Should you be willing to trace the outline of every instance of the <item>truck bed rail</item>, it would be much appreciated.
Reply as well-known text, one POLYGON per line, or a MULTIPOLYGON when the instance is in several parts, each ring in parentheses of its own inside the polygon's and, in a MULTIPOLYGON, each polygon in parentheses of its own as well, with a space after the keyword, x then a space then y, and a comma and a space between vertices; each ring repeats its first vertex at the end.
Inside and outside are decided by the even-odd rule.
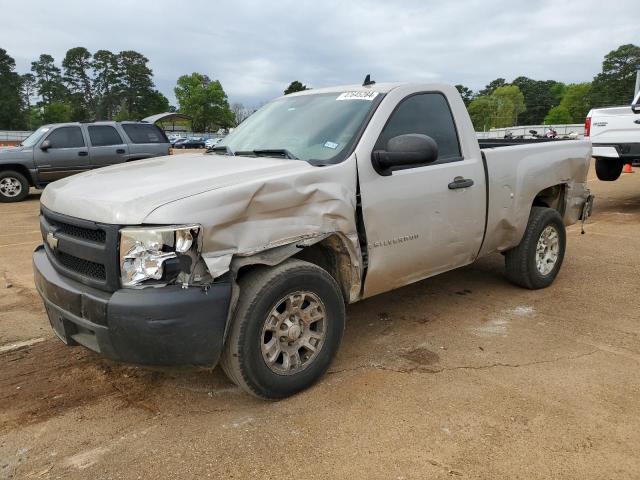
POLYGON ((505 147, 510 146, 540 143, 555 142, 560 141, 575 140, 577 139, 559 138, 515 138, 511 139, 507 138, 496 138, 494 139, 479 139, 478 142, 481 149, 505 147))

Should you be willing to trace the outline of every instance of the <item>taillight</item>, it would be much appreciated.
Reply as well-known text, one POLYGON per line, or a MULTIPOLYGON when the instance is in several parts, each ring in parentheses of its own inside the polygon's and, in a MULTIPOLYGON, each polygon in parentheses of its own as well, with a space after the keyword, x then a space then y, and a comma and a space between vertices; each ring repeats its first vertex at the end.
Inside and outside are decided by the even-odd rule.
POLYGON ((591 118, 592 117, 587 117, 585 121, 585 137, 590 137, 591 118))

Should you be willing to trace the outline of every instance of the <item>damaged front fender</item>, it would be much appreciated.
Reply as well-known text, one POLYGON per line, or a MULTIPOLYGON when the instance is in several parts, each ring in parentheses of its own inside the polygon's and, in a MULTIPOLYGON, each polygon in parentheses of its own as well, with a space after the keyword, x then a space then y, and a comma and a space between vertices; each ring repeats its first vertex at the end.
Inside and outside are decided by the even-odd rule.
MULTIPOLYGON (((361 257, 355 218, 356 206, 356 173, 355 158, 351 157, 340 164, 320 167, 293 160, 284 161, 302 164, 295 168, 273 175, 267 175, 184 198, 158 207, 145 219, 145 223, 162 224, 196 222, 203 226, 203 243, 202 256, 212 277, 217 278, 246 262, 274 264, 298 253, 302 249, 337 235, 349 259, 351 284, 358 289, 361 276, 361 257)), ((357 297, 350 288, 349 299, 357 297)))

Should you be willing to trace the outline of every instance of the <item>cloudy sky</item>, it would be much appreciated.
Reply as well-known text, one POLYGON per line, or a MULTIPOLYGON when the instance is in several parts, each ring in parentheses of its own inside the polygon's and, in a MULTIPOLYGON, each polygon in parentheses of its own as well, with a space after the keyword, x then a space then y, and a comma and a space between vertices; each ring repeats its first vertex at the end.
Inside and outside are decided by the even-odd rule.
POLYGON ((137 50, 149 58, 157 87, 174 102, 173 88, 179 75, 198 71, 221 81, 232 102, 237 101, 253 106, 277 96, 294 79, 313 87, 361 82, 367 72, 379 81, 433 81, 464 84, 476 90, 498 76, 510 80, 519 75, 570 82, 590 80, 600 69, 604 54, 624 43, 640 44, 640 0, 530 0, 458 0, 294 1, 106 0, 0 0, 0 46, 16 59, 18 72, 25 73, 40 53, 51 53, 59 63, 67 49, 81 45, 91 50, 137 50))

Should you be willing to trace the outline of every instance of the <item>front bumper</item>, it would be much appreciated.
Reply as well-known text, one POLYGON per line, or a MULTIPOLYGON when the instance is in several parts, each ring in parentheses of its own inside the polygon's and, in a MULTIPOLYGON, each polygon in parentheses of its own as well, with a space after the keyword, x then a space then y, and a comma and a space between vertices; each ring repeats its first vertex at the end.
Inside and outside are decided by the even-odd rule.
POLYGON ((60 339, 68 345, 82 345, 111 359, 131 363, 151 365, 189 365, 214 366, 218 361, 222 351, 231 291, 231 283, 215 283, 206 290, 201 288, 174 286, 140 289, 122 289, 111 293, 90 287, 59 274, 54 268, 47 256, 44 248, 40 245, 33 254, 34 279, 38 291, 44 301, 51 325, 60 339))

